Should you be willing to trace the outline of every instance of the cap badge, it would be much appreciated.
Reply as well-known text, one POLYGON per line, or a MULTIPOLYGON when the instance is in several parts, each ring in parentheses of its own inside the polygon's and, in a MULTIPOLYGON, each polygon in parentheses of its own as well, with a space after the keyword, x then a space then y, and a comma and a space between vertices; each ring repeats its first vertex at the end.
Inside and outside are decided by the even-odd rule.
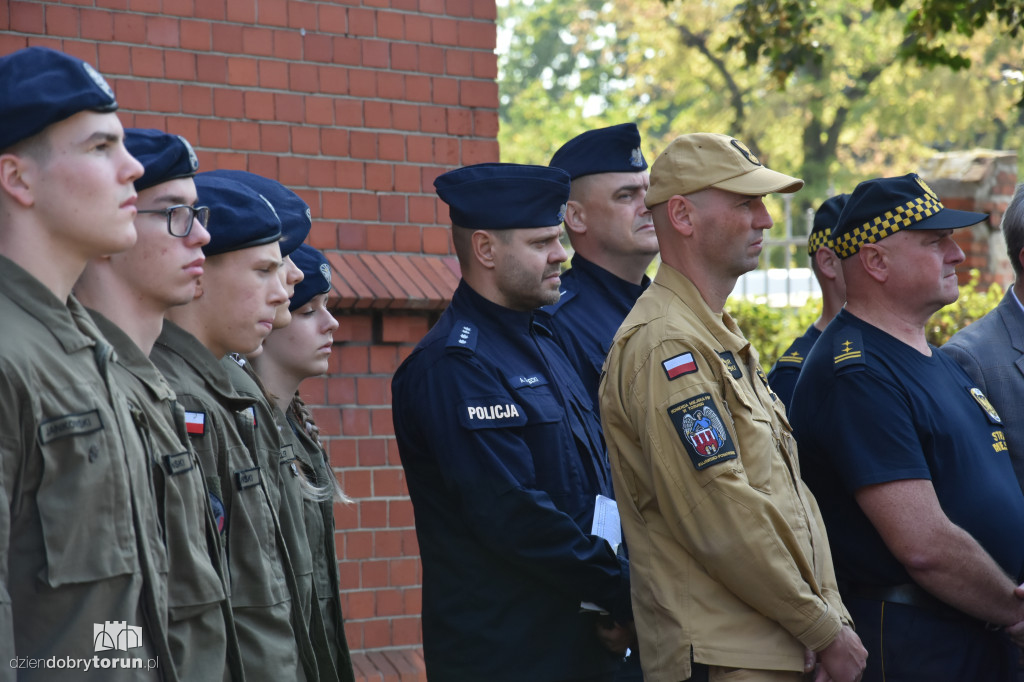
POLYGON ((927 195, 937 199, 937 195, 919 176, 915 177, 916 182, 920 185, 927 195))
POLYGON ((557 216, 557 221, 563 221, 567 210, 567 204, 562 204, 559 209, 557 216))
POLYGON ((312 221, 311 216, 311 211, 308 205, 305 211, 305 214, 311 226, 312 221))
POLYGON ((114 93, 109 85, 102 75, 98 72, 88 63, 83 61, 81 63, 84 70, 89 77, 111 100, 115 99, 114 93))
POLYGON ((638 146, 631 151, 630 165, 637 168, 643 168, 645 164, 641 149, 638 146))
POLYGON ((195 151, 189 142, 183 136, 176 136, 182 143, 186 149, 188 154, 190 167, 192 171, 198 170, 199 164, 195 151))
POLYGON ((751 163, 756 166, 762 166, 761 162, 757 158, 743 143, 736 139, 731 139, 731 144, 751 163))
POLYGON ((321 263, 319 267, 319 271, 325 280, 329 287, 331 283, 331 273, 330 268, 327 263, 321 263))

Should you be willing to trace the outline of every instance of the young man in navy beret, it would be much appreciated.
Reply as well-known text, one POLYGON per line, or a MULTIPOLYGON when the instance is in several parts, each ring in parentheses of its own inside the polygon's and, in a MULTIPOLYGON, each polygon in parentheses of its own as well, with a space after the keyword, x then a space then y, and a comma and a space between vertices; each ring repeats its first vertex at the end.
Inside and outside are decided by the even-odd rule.
POLYGON ((203 248, 206 259, 197 297, 189 304, 168 310, 164 329, 153 348, 152 359, 166 377, 186 412, 187 432, 206 472, 215 510, 223 519, 231 588, 231 602, 246 680, 317 680, 317 668, 298 601, 296 580, 279 519, 281 501, 279 452, 269 453, 258 445, 258 397, 236 392, 228 364, 222 361, 229 354, 254 352, 271 330, 278 307, 289 300, 279 272, 283 264, 280 248, 282 229, 279 216, 264 196, 236 180, 200 173, 195 179, 199 204, 210 207, 210 240, 203 248))
POLYGON ((150 485, 147 458, 133 443, 132 413, 111 369, 112 349, 70 291, 90 259, 124 250, 135 244, 136 191, 133 185, 144 169, 125 149, 115 96, 101 76, 86 62, 53 50, 34 46, 0 58, 0 312, 5 320, 0 338, 0 511, 0 649, 0 679, 41 680, 81 679, 108 680, 176 679, 167 642, 167 568, 157 504, 150 485))
POLYGON ((1024 500, 1007 451, 1003 421, 1013 417, 996 411, 980 389, 953 360, 926 341, 926 326, 932 314, 959 297, 956 269, 965 257, 953 238, 953 230, 982 222, 988 215, 946 208, 917 174, 863 181, 852 193, 832 233, 833 249, 841 259, 848 301, 812 348, 796 385, 791 411, 804 477, 818 499, 829 532, 840 589, 870 656, 863 680, 891 682, 949 680, 1008 682, 1014 679, 1019 645, 1024 643, 1024 594, 1016 590, 1024 565, 1024 500))
POLYGON ((621 624, 631 619, 627 563, 605 539, 590 534, 598 495, 611 502, 611 484, 598 423, 582 384, 548 329, 536 322, 535 308, 558 301, 560 264, 567 257, 559 239, 569 193, 569 176, 558 168, 484 163, 447 172, 434 181, 439 196, 449 205, 454 245, 463 276, 446 312, 397 371, 392 382, 395 432, 414 510, 423 568, 423 625, 425 661, 429 678, 449 681, 611 680, 618 660, 599 640, 596 613, 581 610, 581 602, 592 602, 621 624))
POLYGON ((148 357, 163 327, 165 313, 194 299, 205 259, 202 248, 211 238, 206 229, 210 208, 198 205, 194 178, 199 162, 186 139, 157 130, 129 129, 125 133, 125 146, 143 165, 145 172, 134 184, 138 193, 137 242, 129 251, 91 260, 74 290, 118 355, 112 366, 136 413, 143 417, 134 421, 141 435, 141 449, 150 453, 154 487, 160 501, 168 563, 169 636, 175 664, 182 679, 213 682, 241 678, 240 662, 227 594, 226 567, 217 521, 212 514, 205 471, 191 447, 186 431, 185 414, 172 390, 148 357))

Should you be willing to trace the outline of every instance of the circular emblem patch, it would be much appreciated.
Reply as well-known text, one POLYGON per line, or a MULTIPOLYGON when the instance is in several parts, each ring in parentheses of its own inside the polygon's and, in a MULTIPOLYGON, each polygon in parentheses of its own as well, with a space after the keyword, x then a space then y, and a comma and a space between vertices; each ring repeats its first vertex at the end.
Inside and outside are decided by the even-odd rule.
POLYGON ((102 75, 97 72, 88 62, 82 62, 83 69, 90 79, 113 101, 116 99, 111 88, 102 75))
POLYGON ((322 263, 319 267, 320 272, 327 284, 329 289, 331 282, 331 273, 330 268, 327 263, 322 263))
POLYGON ((756 166, 763 166, 757 158, 743 143, 736 139, 731 139, 731 144, 751 163, 756 166))
POLYGON ((196 153, 190 143, 182 136, 177 136, 184 146, 186 148, 189 159, 190 168, 194 172, 198 170, 199 164, 196 153))

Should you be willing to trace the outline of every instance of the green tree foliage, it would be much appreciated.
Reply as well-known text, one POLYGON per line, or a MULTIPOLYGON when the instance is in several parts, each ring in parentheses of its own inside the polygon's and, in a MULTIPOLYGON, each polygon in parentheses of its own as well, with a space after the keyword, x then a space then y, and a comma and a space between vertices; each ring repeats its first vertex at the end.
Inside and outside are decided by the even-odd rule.
MULTIPOLYGON (((793 310, 769 307, 762 301, 734 297, 729 299, 726 308, 759 354, 762 366, 767 372, 793 340, 802 334, 817 318, 820 313, 820 300, 812 298, 799 308, 793 310)), ((996 283, 987 288, 979 288, 979 272, 973 269, 970 281, 960 287, 960 296, 956 302, 943 308, 932 317, 927 326, 927 338, 932 345, 940 346, 959 330, 983 316, 998 304, 1005 291, 996 283)))

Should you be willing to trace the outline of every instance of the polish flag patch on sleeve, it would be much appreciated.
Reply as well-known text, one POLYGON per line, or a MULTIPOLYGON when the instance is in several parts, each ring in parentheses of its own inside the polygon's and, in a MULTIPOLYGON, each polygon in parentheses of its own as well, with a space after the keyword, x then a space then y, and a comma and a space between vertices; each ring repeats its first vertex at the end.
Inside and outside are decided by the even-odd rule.
POLYGON ((691 352, 686 352, 665 360, 662 364, 667 376, 670 381, 684 375, 697 371, 697 366, 694 358, 691 352))
POLYGON ((192 412, 186 411, 185 416, 186 430, 188 434, 197 435, 203 435, 205 428, 205 412, 192 412))

